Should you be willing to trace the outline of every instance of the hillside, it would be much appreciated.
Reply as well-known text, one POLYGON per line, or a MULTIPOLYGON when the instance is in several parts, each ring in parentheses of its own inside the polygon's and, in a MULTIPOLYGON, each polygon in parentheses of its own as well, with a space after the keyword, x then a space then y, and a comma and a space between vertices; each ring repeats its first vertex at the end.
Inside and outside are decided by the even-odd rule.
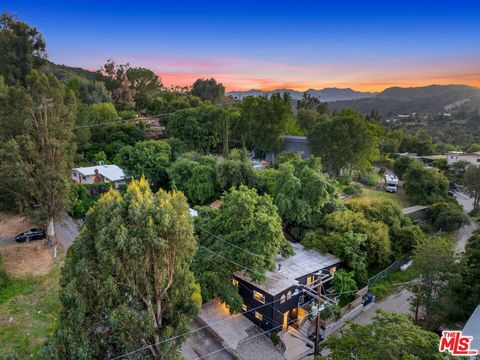
POLYGON ((438 112, 450 111, 461 105, 469 103, 472 107, 480 107, 480 89, 475 87, 464 85, 429 85, 431 86, 405 88, 397 87, 388 88, 373 97, 361 99, 341 101, 329 102, 329 105, 332 110, 339 110, 345 108, 352 108, 360 111, 365 114, 371 113, 371 110, 376 110, 381 114, 394 114, 438 112))
POLYGON ((94 80, 98 78, 98 74, 95 72, 87 70, 82 68, 66 66, 67 65, 60 65, 44 59, 43 70, 47 72, 52 72, 58 79, 63 80, 67 80, 67 81, 76 76, 84 78, 91 80, 94 80))
MULTIPOLYGON (((349 88, 325 88, 320 90, 310 89, 305 92, 311 95, 320 98, 323 102, 346 100, 352 100, 356 99, 373 97, 377 93, 363 92, 356 91, 349 88)), ((226 93, 237 99, 241 99, 251 95, 258 96, 265 95, 270 96, 274 93, 289 93, 292 99, 299 100, 303 97, 304 92, 298 91, 290 89, 277 89, 270 91, 265 91, 253 89, 246 91, 234 91, 226 93)))

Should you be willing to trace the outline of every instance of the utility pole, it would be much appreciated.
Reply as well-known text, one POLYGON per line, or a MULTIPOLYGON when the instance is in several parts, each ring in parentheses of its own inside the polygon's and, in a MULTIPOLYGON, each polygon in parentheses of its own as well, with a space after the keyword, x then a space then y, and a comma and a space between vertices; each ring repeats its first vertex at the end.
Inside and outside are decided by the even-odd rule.
POLYGON ((416 304, 415 317, 415 325, 419 324, 418 323, 419 310, 420 302, 420 292, 422 285, 422 277, 420 276, 417 286, 416 304))
POLYGON ((320 331, 320 312, 321 306, 320 302, 321 296, 321 288, 323 284, 322 274, 319 277, 320 280, 318 285, 316 289, 318 297, 318 309, 316 318, 315 337, 314 352, 314 356, 318 356, 319 355, 319 351, 320 331))

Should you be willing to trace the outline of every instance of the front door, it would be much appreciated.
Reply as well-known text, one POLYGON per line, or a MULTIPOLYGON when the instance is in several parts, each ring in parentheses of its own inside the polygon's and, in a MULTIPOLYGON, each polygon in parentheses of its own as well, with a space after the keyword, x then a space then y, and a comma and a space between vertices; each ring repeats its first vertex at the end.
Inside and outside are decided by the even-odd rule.
POLYGON ((283 328, 282 328, 284 332, 288 330, 288 319, 289 311, 288 311, 283 314, 283 328))

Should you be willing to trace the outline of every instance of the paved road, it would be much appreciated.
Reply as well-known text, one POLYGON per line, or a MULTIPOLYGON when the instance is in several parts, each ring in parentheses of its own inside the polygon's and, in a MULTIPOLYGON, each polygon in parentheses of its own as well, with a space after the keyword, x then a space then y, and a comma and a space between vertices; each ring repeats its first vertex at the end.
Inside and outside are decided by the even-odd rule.
POLYGON ((77 221, 73 219, 64 211, 62 211, 58 218, 55 222, 55 233, 56 237, 63 245, 66 251, 73 243, 73 242, 77 236, 81 225, 77 221))
POLYGON ((15 238, 13 237, 6 237, 4 238, 0 238, 0 247, 3 246, 9 245, 11 244, 15 244, 15 238))
MULTIPOLYGON (((464 252, 466 243, 478 226, 476 222, 470 218, 470 224, 464 226, 455 233, 456 240, 455 249, 458 252, 464 252)), ((459 203, 463 206, 464 210, 467 215, 473 208, 473 199, 467 195, 459 192, 455 192, 455 197, 459 203)))
MULTIPOLYGON (((203 329, 190 334, 182 345, 181 352, 185 359, 195 359, 199 357, 204 357, 201 359, 210 360, 232 360, 235 358, 226 350, 221 350, 223 346, 211 334, 208 330, 203 329), (215 352, 215 354, 206 356, 206 355, 215 352)), ((194 320, 190 325, 191 329, 194 330, 202 327, 198 321, 194 320)))
POLYGON ((353 320, 354 323, 363 324, 367 324, 372 323, 374 314, 376 310, 380 308, 391 312, 402 313, 411 313, 410 304, 410 298, 412 294, 408 289, 402 288, 401 290, 390 295, 385 298, 377 303, 375 303, 372 305, 364 312, 358 316, 353 320))

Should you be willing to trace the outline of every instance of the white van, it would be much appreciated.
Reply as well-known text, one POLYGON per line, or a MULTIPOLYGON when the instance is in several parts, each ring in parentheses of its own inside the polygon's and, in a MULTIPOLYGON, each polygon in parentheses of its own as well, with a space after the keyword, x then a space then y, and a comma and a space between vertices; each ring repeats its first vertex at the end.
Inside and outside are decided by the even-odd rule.
POLYGON ((396 175, 392 174, 385 174, 384 181, 385 179, 385 189, 388 193, 389 192, 393 193, 397 191, 397 187, 399 183, 398 177, 396 175))

